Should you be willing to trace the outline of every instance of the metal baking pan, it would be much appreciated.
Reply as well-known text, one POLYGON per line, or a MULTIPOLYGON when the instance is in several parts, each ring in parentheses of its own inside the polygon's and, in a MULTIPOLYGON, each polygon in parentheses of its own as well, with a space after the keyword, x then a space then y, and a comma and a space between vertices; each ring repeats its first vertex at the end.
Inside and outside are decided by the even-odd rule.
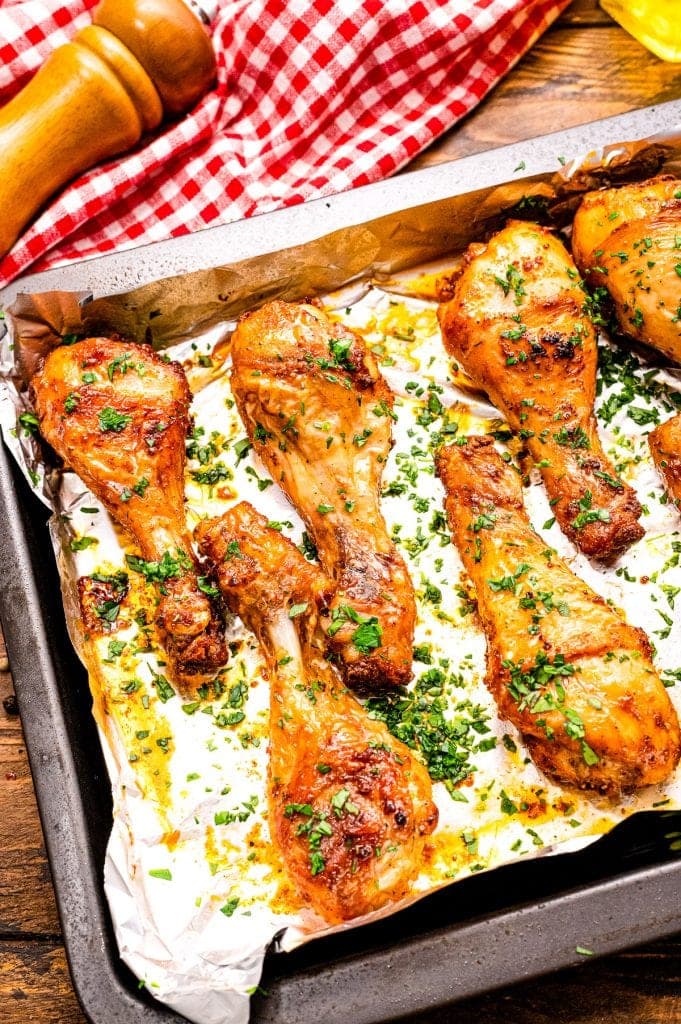
MULTIPOLYGON (((680 828, 681 812, 637 814, 586 850, 520 863, 471 878, 433 894, 385 921, 311 943, 293 953, 268 956, 261 987, 269 994, 253 998, 253 1024, 282 1024, 297 1020, 323 1019, 326 1024, 367 1024, 398 1019, 585 960, 577 947, 602 955, 681 931, 681 859, 671 848, 668 833, 680 828)), ((152 1000, 119 960, 102 888, 102 866, 111 823, 111 795, 93 718, 86 674, 68 641, 58 578, 46 527, 47 514, 28 489, 5 449, 0 446, 0 570, 0 607, 74 985, 86 1013, 94 1024, 169 1024, 183 1019, 152 1000)), ((417 223, 419 206, 508 181, 521 160, 528 176, 545 169, 557 155, 578 156, 592 148, 663 133, 681 122, 680 100, 417 172, 299 207, 23 278, 0 293, 3 306, 20 293, 68 289, 103 295, 128 290, 163 278, 222 265, 226 259, 244 261, 342 229, 402 211, 405 228, 417 223)))

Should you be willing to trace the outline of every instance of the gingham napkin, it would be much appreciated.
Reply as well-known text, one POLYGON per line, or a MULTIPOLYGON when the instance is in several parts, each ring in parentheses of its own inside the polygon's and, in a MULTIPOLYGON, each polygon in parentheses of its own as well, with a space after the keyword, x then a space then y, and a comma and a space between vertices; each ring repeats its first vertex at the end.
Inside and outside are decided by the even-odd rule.
MULTIPOLYGON (((45 208, 0 264, 0 286, 35 264, 38 269, 189 232, 368 183, 392 174, 474 107, 546 29, 570 0, 337 0, 222 0, 211 32, 218 59, 218 84, 187 116, 144 140, 135 150, 90 171, 75 180, 45 208)), ((54 49, 87 23, 98 0, 0 0, 0 105, 10 99, 54 49)))

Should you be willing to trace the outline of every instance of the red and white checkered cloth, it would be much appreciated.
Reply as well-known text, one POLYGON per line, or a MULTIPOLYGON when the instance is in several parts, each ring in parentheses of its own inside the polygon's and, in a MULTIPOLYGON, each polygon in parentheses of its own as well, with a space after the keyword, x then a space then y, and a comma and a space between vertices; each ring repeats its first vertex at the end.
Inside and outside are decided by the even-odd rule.
MULTIPOLYGON (((79 176, 45 208, 0 264, 0 286, 35 264, 36 269, 189 232, 368 183, 392 174, 472 109, 546 29, 570 0, 336 0, 222 0, 211 31, 218 59, 218 84, 189 115, 146 139, 135 150, 79 176)), ((48 53, 88 23, 98 0, 0 0, 0 105, 10 99, 43 62, 48 53)))

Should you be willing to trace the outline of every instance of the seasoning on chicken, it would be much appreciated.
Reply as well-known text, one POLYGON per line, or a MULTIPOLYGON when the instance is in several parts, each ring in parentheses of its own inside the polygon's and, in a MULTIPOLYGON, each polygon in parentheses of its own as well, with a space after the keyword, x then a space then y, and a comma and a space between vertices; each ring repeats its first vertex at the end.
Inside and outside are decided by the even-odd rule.
POLYGON ((213 563, 222 595, 228 605, 258 637, 267 665, 270 684, 270 760, 268 786, 271 828, 290 875, 303 898, 328 921, 334 923, 363 915, 405 895, 420 868, 425 839, 437 823, 437 810, 431 799, 431 783, 426 771, 405 745, 390 736, 383 724, 372 720, 343 684, 320 648, 319 616, 334 588, 329 580, 248 504, 243 501, 220 518, 202 522, 195 531, 201 551, 213 563))
POLYGON ((322 567, 337 586, 326 631, 331 649, 340 660, 346 680, 355 688, 369 690, 378 686, 406 684, 411 676, 415 607, 413 586, 404 563, 387 532, 379 504, 380 477, 391 446, 392 395, 361 338, 311 305, 273 302, 241 318, 232 340, 232 390, 254 450, 303 518, 315 544, 322 567))
POLYGON ((583 199, 574 218, 572 244, 575 261, 591 286, 605 288, 612 299, 619 327, 625 334, 658 350, 677 362, 681 361, 681 182, 667 175, 647 181, 589 193, 583 199))
POLYGON ((653 460, 664 482, 666 490, 676 507, 681 509, 681 414, 677 414, 663 423, 658 425, 648 436, 648 442, 653 460))
POLYGON ((523 440, 543 478, 560 529, 586 554, 608 562, 644 534, 638 520, 642 509, 632 489, 620 479, 601 447, 594 412, 597 354, 595 330, 584 310, 584 296, 576 269, 562 243, 546 229, 531 223, 511 221, 485 245, 471 245, 457 278, 453 282, 453 298, 440 306, 438 313, 445 346, 503 414, 512 429, 523 440))
POLYGON ((179 686, 197 686, 216 672, 228 659, 222 622, 194 556, 184 514, 185 440, 188 428, 190 395, 182 369, 177 364, 165 362, 148 347, 104 338, 91 338, 52 350, 30 382, 42 435, 137 543, 142 557, 128 556, 128 565, 158 586, 159 601, 156 619, 170 662, 171 673, 179 686))
POLYGON ((664 782, 678 762, 680 751, 679 722, 667 693, 652 664, 650 644, 643 631, 629 625, 566 566, 533 530, 523 507, 521 488, 516 472, 499 457, 490 438, 468 437, 466 445, 440 449, 436 468, 446 490, 445 505, 453 538, 477 592, 478 609, 487 640, 487 683, 502 717, 518 727, 537 766, 560 783, 616 795, 648 784, 664 782))

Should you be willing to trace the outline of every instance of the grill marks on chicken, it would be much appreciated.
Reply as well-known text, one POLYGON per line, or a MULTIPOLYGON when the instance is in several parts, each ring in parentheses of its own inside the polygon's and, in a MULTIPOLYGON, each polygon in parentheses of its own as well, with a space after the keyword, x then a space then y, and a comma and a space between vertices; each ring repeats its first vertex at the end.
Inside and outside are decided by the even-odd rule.
POLYGON ((520 483, 514 469, 503 462, 489 438, 469 437, 465 446, 444 448, 437 454, 437 470, 446 490, 445 506, 453 538, 477 591, 478 609, 487 640, 487 684, 496 701, 500 716, 518 727, 537 766, 560 783, 614 795, 666 779, 679 760, 680 741, 678 717, 652 664, 650 644, 643 632, 627 623, 567 567, 533 530, 524 510, 520 483))
POLYGON ((317 567, 309 564, 290 541, 266 525, 266 519, 243 501, 220 518, 199 523, 196 533, 201 552, 213 563, 222 595, 228 605, 258 637, 265 657, 270 681, 270 741, 269 790, 270 824, 290 875, 303 898, 330 923, 363 915, 405 895, 419 870, 426 836, 434 830, 438 817, 427 772, 405 745, 391 737, 382 723, 372 721, 342 683, 320 648, 319 620, 334 587, 317 567))
POLYGON ((601 448, 594 412, 597 355, 595 330, 583 309, 584 296, 578 274, 564 246, 548 230, 534 224, 512 221, 485 245, 470 245, 458 277, 452 282, 453 298, 440 306, 438 313, 445 346, 490 398, 525 443, 544 480, 554 514, 563 532, 587 555, 608 561, 644 534, 638 520, 642 510, 633 490, 620 479, 601 448))
POLYGON ((648 441, 652 457, 665 485, 667 491, 677 509, 681 507, 681 414, 677 414, 657 427, 648 434, 648 441))
POLYGON ((194 556, 184 514, 185 441, 188 430, 190 395, 181 366, 165 362, 149 348, 104 338, 91 338, 52 350, 30 382, 42 435, 135 540, 143 559, 129 558, 129 564, 158 584, 159 602, 156 620, 171 664, 171 672, 179 686, 196 686, 213 675, 228 660, 223 624, 214 603, 200 588, 200 569, 194 556))
POLYGON ((681 231, 681 182, 667 175, 648 181, 590 193, 585 196, 574 218, 572 244, 575 261, 592 287, 604 287, 612 299, 618 324, 625 334, 658 350, 677 362, 681 362, 681 231))
POLYGON ((387 532, 378 501, 382 471, 391 446, 392 395, 361 338, 311 305, 273 302, 242 318, 232 338, 232 391, 253 447, 303 518, 315 544, 323 569, 337 585, 326 630, 330 649, 339 657, 347 683, 361 690, 406 684, 411 677, 412 647, 416 612, 413 586, 404 563, 387 532))

